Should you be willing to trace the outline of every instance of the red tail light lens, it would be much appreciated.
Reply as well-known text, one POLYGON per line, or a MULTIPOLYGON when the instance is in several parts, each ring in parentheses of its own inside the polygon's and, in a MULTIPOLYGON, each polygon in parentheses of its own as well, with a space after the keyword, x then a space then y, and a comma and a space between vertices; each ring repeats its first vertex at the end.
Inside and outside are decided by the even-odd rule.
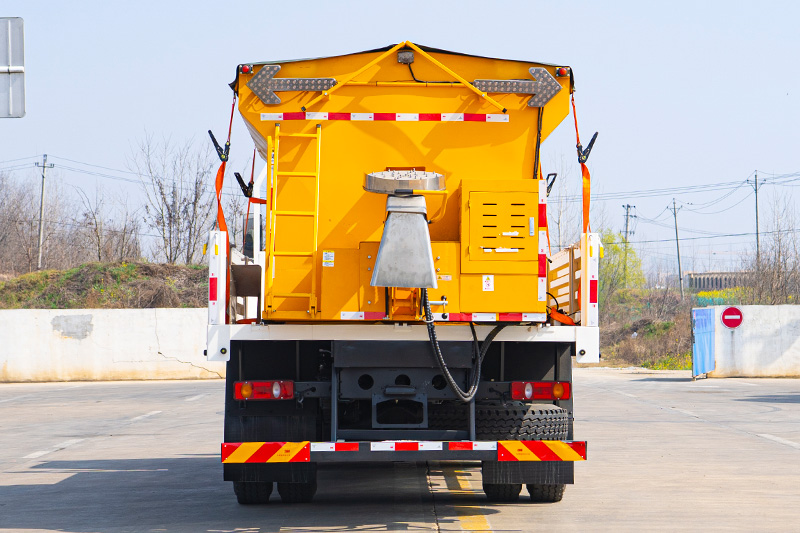
POLYGON ((517 400, 567 400, 570 398, 571 388, 569 382, 527 382, 522 381, 511 383, 511 398, 517 400))
POLYGON ((281 400, 294 398, 294 381, 286 380, 278 381, 264 381, 242 382, 235 382, 234 387, 234 397, 238 400, 281 400))

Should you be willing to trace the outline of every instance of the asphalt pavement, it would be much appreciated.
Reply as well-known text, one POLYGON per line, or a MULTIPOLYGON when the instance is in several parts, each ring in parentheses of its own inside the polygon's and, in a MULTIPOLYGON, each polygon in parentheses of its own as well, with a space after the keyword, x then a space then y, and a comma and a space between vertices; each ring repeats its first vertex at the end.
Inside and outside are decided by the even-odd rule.
POLYGON ((239 506, 230 483, 223 481, 218 449, 222 438, 223 381, 0 384, 0 531, 120 532, 124 531, 251 532, 296 531, 641 531, 670 530, 786 531, 800 529, 800 379, 711 379, 692 382, 688 373, 625 369, 575 368, 576 439, 589 441, 589 460, 576 465, 576 485, 568 486, 563 501, 557 504, 529 504, 525 490, 518 504, 488 504, 481 490, 480 469, 475 463, 403 463, 320 466, 318 494, 312 504, 282 505, 276 492, 267 506, 239 506))

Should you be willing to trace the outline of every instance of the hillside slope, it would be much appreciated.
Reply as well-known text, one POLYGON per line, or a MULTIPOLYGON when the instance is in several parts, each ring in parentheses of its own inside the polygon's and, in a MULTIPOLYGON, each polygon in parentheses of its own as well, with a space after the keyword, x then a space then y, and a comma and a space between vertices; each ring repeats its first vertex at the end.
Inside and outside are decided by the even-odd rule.
POLYGON ((110 308, 203 307, 207 306, 208 284, 207 267, 126 262, 116 263, 89 263, 64 271, 50 270, 25 274, 0 283, 0 309, 36 309, 110 308))

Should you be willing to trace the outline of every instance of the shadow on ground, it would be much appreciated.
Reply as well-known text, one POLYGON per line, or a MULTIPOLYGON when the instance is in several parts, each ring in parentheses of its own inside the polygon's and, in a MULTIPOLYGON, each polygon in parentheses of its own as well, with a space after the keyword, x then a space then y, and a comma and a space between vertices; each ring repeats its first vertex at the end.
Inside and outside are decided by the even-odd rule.
POLYGON ((320 465, 319 490, 313 504, 282 504, 275 490, 269 504, 258 506, 242 506, 237 503, 230 482, 224 482, 218 456, 123 460, 45 461, 30 468, 7 472, 19 484, 0 486, 0 527, 12 530, 38 529, 75 532, 152 531, 234 531, 260 532, 285 530, 296 531, 438 530, 436 525, 457 524, 460 516, 493 514, 498 511, 482 508, 486 501, 482 492, 462 493, 437 492, 434 498, 428 485, 425 463, 407 464, 320 465), (376 484, 377 477, 386 481, 376 484))
POLYGON ((800 403, 800 394, 785 393, 779 394, 753 396, 742 398, 736 398, 735 401, 739 401, 771 403, 800 403))
POLYGON ((632 381, 637 382, 692 382, 691 377, 647 377, 649 378, 644 378, 632 380, 632 381))

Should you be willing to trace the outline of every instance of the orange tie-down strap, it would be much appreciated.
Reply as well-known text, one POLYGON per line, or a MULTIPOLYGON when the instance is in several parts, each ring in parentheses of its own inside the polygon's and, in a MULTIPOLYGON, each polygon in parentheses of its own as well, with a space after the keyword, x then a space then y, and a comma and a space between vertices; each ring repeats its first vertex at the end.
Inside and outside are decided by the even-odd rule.
POLYGON ((335 442, 264 442, 222 443, 221 459, 224 464, 247 463, 338 462, 356 462, 390 460, 461 460, 514 461, 584 461, 587 457, 587 443, 583 441, 455 441, 451 442, 427 441, 335 442))

